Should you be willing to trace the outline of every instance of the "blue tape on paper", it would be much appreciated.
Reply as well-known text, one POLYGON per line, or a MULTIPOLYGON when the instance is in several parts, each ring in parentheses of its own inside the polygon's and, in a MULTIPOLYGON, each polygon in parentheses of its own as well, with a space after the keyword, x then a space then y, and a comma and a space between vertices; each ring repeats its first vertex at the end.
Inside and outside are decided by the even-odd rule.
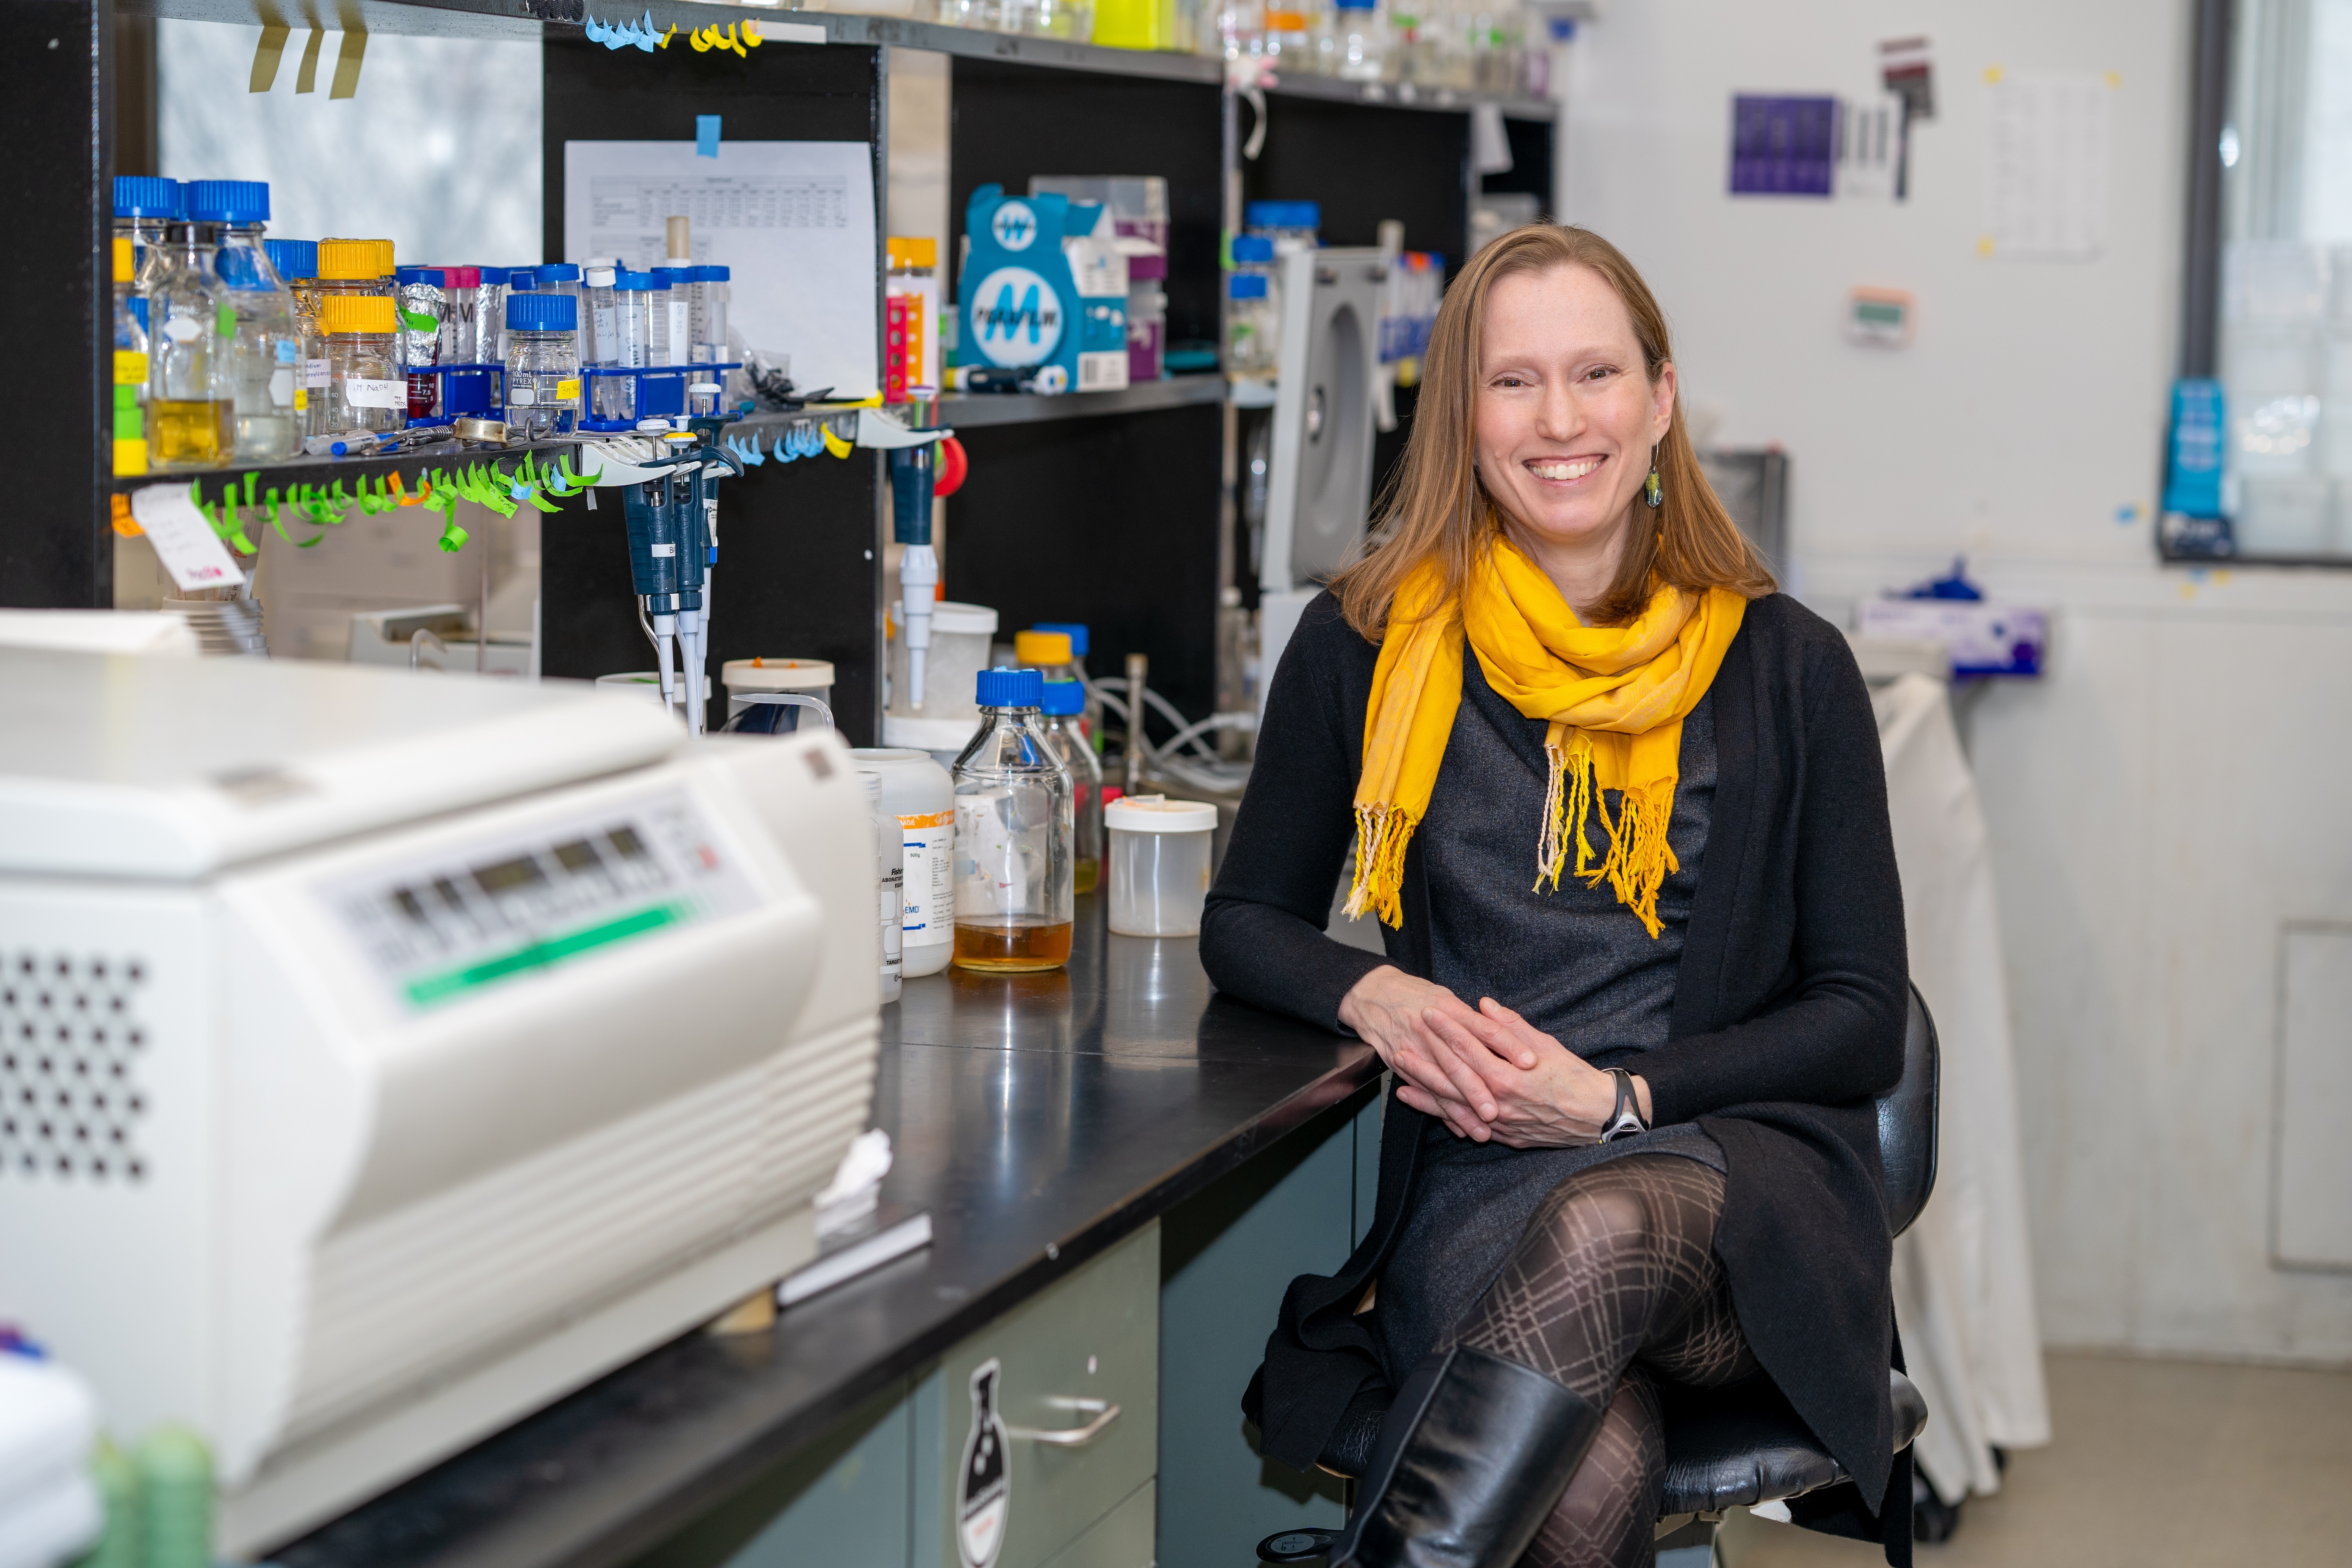
POLYGON ((719 156, 719 145, 721 134, 721 115, 699 115, 696 117, 697 130, 696 148, 698 156, 715 159, 719 156))

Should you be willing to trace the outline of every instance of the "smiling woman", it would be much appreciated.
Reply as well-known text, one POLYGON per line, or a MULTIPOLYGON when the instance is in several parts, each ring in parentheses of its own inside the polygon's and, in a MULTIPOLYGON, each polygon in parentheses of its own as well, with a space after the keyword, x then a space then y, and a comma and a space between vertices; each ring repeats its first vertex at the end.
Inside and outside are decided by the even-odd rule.
POLYGON ((1722 585, 1752 599, 1773 592, 1772 575, 1707 485, 1684 423, 1664 313, 1630 261, 1608 240, 1583 229, 1529 224, 1485 247, 1453 284, 1432 333, 1412 441, 1374 534, 1377 549, 1332 584, 1351 625, 1369 637, 1379 637, 1402 582, 1424 561, 1439 565, 1449 595, 1458 594, 1487 537, 1500 528, 1554 575, 1587 623, 1604 626, 1631 619, 1645 604, 1651 573, 1686 591, 1722 585), (1525 465, 1537 459, 1600 459, 1585 476, 1538 479, 1525 465), (1632 504, 1652 471, 1659 478, 1651 530, 1634 530, 1632 504))
POLYGON ((1849 1515, 1885 1532, 1889 1561, 1908 1562, 1908 1463, 1891 1458, 1889 1245, 1872 1099, 1899 1076, 1906 971, 1902 920, 1873 710, 1843 636, 1783 595, 1705 482, 1684 427, 1663 311, 1622 254, 1589 231, 1530 225, 1482 250, 1448 291, 1433 331, 1412 436, 1370 551, 1307 608, 1271 684, 1251 783, 1203 918, 1202 959, 1222 990, 1361 1037, 1393 1073, 1375 1224, 1339 1275, 1295 1281, 1244 1405, 1273 1458, 1365 1479, 1334 1568, 1431 1563, 1564 1568, 1647 1563, 1663 1474, 1665 1391, 1768 1376, 1856 1481, 1849 1515), (1348 909, 1379 913, 1384 954, 1336 943, 1323 929, 1351 838, 1357 865, 1348 909))

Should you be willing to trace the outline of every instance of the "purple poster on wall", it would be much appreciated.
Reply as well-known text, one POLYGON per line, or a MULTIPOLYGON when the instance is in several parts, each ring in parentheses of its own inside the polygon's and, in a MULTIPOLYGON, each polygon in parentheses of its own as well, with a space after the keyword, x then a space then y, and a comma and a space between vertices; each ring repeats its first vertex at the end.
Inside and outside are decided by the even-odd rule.
POLYGON ((1832 190, 1838 102, 1832 96, 1738 96, 1733 106, 1730 194, 1831 196, 1832 190))

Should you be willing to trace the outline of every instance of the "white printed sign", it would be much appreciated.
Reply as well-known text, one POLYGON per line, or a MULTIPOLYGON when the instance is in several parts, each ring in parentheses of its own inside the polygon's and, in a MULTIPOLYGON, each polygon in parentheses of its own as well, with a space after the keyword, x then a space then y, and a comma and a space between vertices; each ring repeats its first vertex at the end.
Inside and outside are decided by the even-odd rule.
POLYGON ((2110 154, 2109 123, 2114 78, 2095 75, 2056 73, 1993 73, 1987 88, 1984 135, 1984 232, 1979 242, 1981 254, 2000 260, 2085 260, 2098 258, 2105 246, 2110 154))
POLYGON ((131 514, 177 586, 184 592, 242 583, 243 577, 232 555, 192 500, 193 484, 149 486, 131 495, 131 514))
POLYGON ((611 255, 634 270, 663 264, 668 216, 689 218, 694 262, 730 268, 730 329, 750 347, 790 355, 792 379, 804 391, 831 387, 836 398, 856 399, 879 387, 874 150, 868 142, 721 142, 716 159, 698 156, 695 142, 566 142, 563 185, 565 256, 572 260, 611 255))

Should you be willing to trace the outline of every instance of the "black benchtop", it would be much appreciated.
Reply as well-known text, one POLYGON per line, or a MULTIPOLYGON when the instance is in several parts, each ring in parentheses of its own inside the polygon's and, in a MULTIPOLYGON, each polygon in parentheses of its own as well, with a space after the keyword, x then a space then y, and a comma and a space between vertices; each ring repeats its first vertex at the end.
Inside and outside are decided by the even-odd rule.
POLYGON ((663 1347, 272 1554, 286 1568, 598 1568, 628 1561, 814 1437, 859 1403, 1371 1081, 1379 1065, 1368 1047, 1213 994, 1190 939, 1139 940, 1104 933, 1100 898, 1080 900, 1077 945, 1066 972, 993 978, 954 971, 907 984, 901 1003, 885 1008, 874 1121, 892 1136, 897 1161, 882 1190, 884 1205, 932 1215, 933 1245, 782 1313, 772 1332, 725 1338, 694 1333, 663 1347))

